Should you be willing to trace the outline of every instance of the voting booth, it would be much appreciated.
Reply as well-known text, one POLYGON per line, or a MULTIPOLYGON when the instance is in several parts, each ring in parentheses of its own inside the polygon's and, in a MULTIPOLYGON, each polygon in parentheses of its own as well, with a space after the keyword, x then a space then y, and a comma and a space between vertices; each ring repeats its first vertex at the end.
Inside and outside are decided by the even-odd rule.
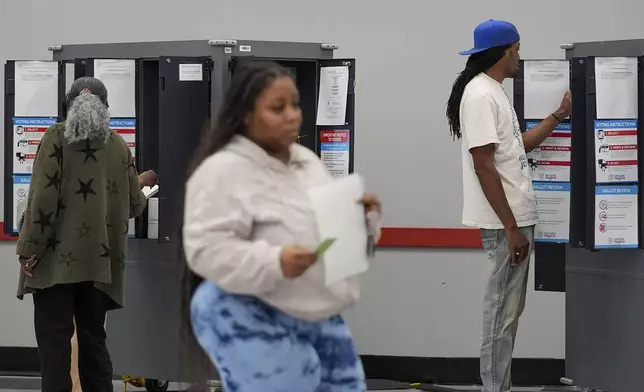
POLYGON ((564 92, 572 90, 573 108, 571 118, 561 123, 549 138, 537 149, 529 154, 528 159, 537 195, 540 220, 536 230, 535 263, 535 290, 566 292, 566 372, 564 376, 577 386, 619 392, 642 390, 641 359, 644 354, 644 315, 641 311, 644 294, 644 272, 643 201, 640 195, 640 180, 643 175, 640 117, 643 109, 642 61, 644 54, 644 40, 568 44, 562 46, 566 51, 566 60, 524 60, 521 64, 521 72, 514 82, 514 105, 523 131, 529 132, 531 128, 557 108, 564 92))
POLYGON ((107 86, 112 128, 123 136, 131 149, 139 172, 153 168, 159 175, 159 193, 150 199, 144 215, 129 224, 126 301, 125 309, 109 313, 107 322, 108 342, 116 374, 184 382, 180 366, 180 267, 177 262, 187 168, 204 129, 217 111, 234 72, 245 62, 270 60, 279 62, 291 71, 301 94, 303 121, 299 142, 317 153, 334 176, 344 176, 353 171, 355 59, 333 59, 334 44, 221 40, 196 41, 52 46, 53 61, 8 61, 5 67, 5 217, 7 234, 17 235, 17 223, 26 206, 31 168, 40 139, 47 127, 62 119, 64 95, 76 77, 93 76, 103 81, 107 86))

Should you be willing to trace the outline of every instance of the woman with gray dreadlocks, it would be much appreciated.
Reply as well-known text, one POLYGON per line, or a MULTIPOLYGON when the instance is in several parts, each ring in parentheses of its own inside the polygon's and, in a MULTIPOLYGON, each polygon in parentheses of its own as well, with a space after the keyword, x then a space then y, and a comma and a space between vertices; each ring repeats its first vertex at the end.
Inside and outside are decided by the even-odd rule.
POLYGON ((109 128, 109 114, 106 88, 99 79, 85 77, 75 80, 66 97, 66 121, 52 126, 44 134, 35 159, 27 205, 17 247, 21 271, 18 293, 20 300, 27 293, 33 294, 35 331, 41 363, 42 392, 69 391, 73 388, 70 376, 71 341, 75 319, 79 349, 78 366, 83 391, 112 392, 112 366, 106 343, 104 324, 107 311, 123 307, 125 252, 129 220, 141 214, 146 204, 141 187, 156 185, 156 174, 151 171, 138 175, 130 150, 123 138, 109 128))

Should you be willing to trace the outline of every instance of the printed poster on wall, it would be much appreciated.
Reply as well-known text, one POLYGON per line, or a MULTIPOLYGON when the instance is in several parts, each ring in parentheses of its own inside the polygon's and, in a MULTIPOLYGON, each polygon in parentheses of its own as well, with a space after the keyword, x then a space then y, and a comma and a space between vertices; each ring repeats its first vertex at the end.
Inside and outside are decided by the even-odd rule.
POLYGON ((535 242, 565 243, 569 242, 570 212, 570 183, 559 183, 535 182, 533 185, 537 197, 538 205, 539 220, 535 230, 535 242))
POLYGON ((596 183, 625 182, 634 182, 638 181, 638 153, 637 120, 596 120, 594 124, 596 179, 596 183))
POLYGON ((637 248, 639 244, 638 241, 638 187, 634 185, 630 186, 617 185, 615 186, 596 186, 595 219, 594 218, 595 227, 595 249, 637 248))
POLYGON ((570 90, 570 63, 566 60, 524 60, 524 118, 529 119, 542 119, 548 117, 552 113, 557 110, 566 91, 570 90))
POLYGON ((36 116, 51 117, 56 117, 58 114, 59 95, 58 90, 59 66, 58 61, 16 61, 14 65, 15 67, 15 79, 14 116, 19 117, 32 117, 36 116))
POLYGON ((595 57, 595 66, 596 104, 597 119, 638 118, 638 59, 635 57, 595 57))
MULTIPOLYGON (((559 123, 550 136, 539 146, 527 154, 528 158, 528 163, 530 168, 533 181, 570 182, 571 150, 571 123, 559 123)), ((526 131, 529 132, 540 123, 536 121, 530 121, 526 123, 526 131)))
POLYGON ((114 118, 131 118, 136 117, 135 109, 136 107, 136 97, 135 93, 136 79, 135 75, 136 71, 136 64, 135 60, 127 59, 96 59, 94 62, 94 76, 104 83, 109 94, 110 116, 114 118))
POLYGON ((56 118, 13 118, 13 174, 31 174, 37 150, 42 138, 49 127, 56 123, 56 118))
POLYGON ((14 233, 18 233, 18 226, 23 213, 27 207, 27 200, 31 178, 31 175, 13 175, 13 224, 12 228, 14 233))
POLYGON ((350 148, 350 130, 320 130, 320 144, 321 159, 329 172, 335 177, 341 177, 349 175, 350 148))
POLYGON ((345 126, 348 93, 349 71, 349 66, 336 66, 334 67, 322 67, 320 71, 320 75, 318 105, 317 119, 316 124, 326 126, 345 126))

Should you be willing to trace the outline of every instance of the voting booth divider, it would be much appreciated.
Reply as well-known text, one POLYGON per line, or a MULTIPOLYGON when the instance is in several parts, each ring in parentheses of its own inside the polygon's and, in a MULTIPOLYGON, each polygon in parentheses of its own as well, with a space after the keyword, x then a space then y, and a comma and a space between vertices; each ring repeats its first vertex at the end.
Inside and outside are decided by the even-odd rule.
MULTIPOLYGON (((158 380, 189 381, 190 369, 181 369, 181 281, 181 269, 177 262, 183 213, 184 188, 189 164, 203 132, 210 124, 221 103, 232 76, 243 63, 257 61, 276 61, 290 70, 300 91, 303 123, 298 141, 318 154, 333 176, 345 176, 353 171, 353 154, 355 126, 355 59, 333 59, 333 50, 338 47, 332 44, 225 40, 221 41, 192 41, 82 45, 63 45, 53 50, 53 61, 8 61, 5 66, 5 130, 5 163, 5 189, 4 210, 6 235, 17 237, 18 221, 26 207, 31 169, 40 140, 48 127, 63 119, 65 95, 75 79, 85 76, 97 77, 107 86, 112 128, 124 138, 130 148, 139 172, 151 169, 159 174, 159 194, 150 199, 144 214, 129 224, 128 259, 126 263, 127 288, 125 308, 108 315, 107 326, 115 374, 142 377, 158 380)), ((215 370, 210 368, 211 379, 217 379, 215 370)))
POLYGON ((642 60, 644 53, 644 40, 610 42, 578 43, 566 45, 566 60, 523 60, 514 83, 514 106, 522 132, 528 132, 557 109, 566 90, 572 91, 572 113, 569 119, 563 120, 541 146, 529 153, 527 159, 538 201, 539 221, 535 233, 535 290, 566 292, 566 377, 577 386, 615 392, 642 390, 641 363, 644 347, 641 331, 644 327, 644 316, 641 311, 641 300, 644 296, 644 242, 644 202, 640 190, 640 180, 644 174, 642 162, 641 121, 643 107, 642 60))
POLYGON ((641 364, 644 347, 641 331, 644 327, 644 315, 641 311, 641 300, 644 296, 644 235, 644 202, 640 190, 640 181, 644 173, 642 162, 641 121, 643 107, 642 60, 644 53, 644 40, 578 43, 562 46, 566 51, 566 60, 523 60, 514 83, 514 104, 521 130, 526 133, 556 110, 566 89, 572 91, 572 113, 569 119, 562 121, 540 147, 529 153, 527 158, 537 198, 540 218, 535 232, 535 290, 566 292, 566 378, 581 388, 592 388, 614 392, 629 392, 642 389, 641 364))
MULTIPOLYGON (((539 222, 535 230, 535 290, 561 292, 565 291, 565 249, 570 240, 571 177, 572 143, 572 132, 570 119, 563 119, 550 136, 538 147, 527 153, 527 162, 522 163, 529 167, 538 203, 539 222)), ((521 131, 530 132, 537 125, 557 110, 565 92, 570 89, 570 63, 566 60, 521 60, 518 74, 514 79, 513 90, 514 96, 513 103, 521 131)))
POLYGON ((606 249, 633 249, 642 247, 642 211, 639 184, 644 168, 641 164, 642 145, 638 139, 642 129, 639 120, 642 111, 641 100, 642 88, 641 59, 637 57, 588 57, 572 59, 574 81, 573 101, 580 103, 573 106, 573 130, 586 130, 573 133, 579 147, 575 163, 579 177, 573 194, 576 204, 572 219, 573 247, 592 251, 606 249))

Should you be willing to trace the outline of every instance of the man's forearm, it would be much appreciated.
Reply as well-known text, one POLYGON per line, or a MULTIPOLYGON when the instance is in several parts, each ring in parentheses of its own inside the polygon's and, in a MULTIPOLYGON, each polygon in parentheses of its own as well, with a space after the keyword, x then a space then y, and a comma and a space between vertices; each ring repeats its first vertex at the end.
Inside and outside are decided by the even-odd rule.
POLYGON ((507 200, 501 181, 500 177, 496 168, 492 167, 479 170, 478 168, 476 172, 484 194, 494 211, 499 218, 506 230, 516 228, 517 224, 515 218, 507 200))
MULTIPOLYGON (((530 152, 540 145, 546 138, 550 136, 553 131, 557 126, 560 122, 552 115, 550 115, 531 130, 523 133, 523 139, 525 150, 526 152, 530 152)), ((561 119, 563 117, 557 117, 561 119)))

